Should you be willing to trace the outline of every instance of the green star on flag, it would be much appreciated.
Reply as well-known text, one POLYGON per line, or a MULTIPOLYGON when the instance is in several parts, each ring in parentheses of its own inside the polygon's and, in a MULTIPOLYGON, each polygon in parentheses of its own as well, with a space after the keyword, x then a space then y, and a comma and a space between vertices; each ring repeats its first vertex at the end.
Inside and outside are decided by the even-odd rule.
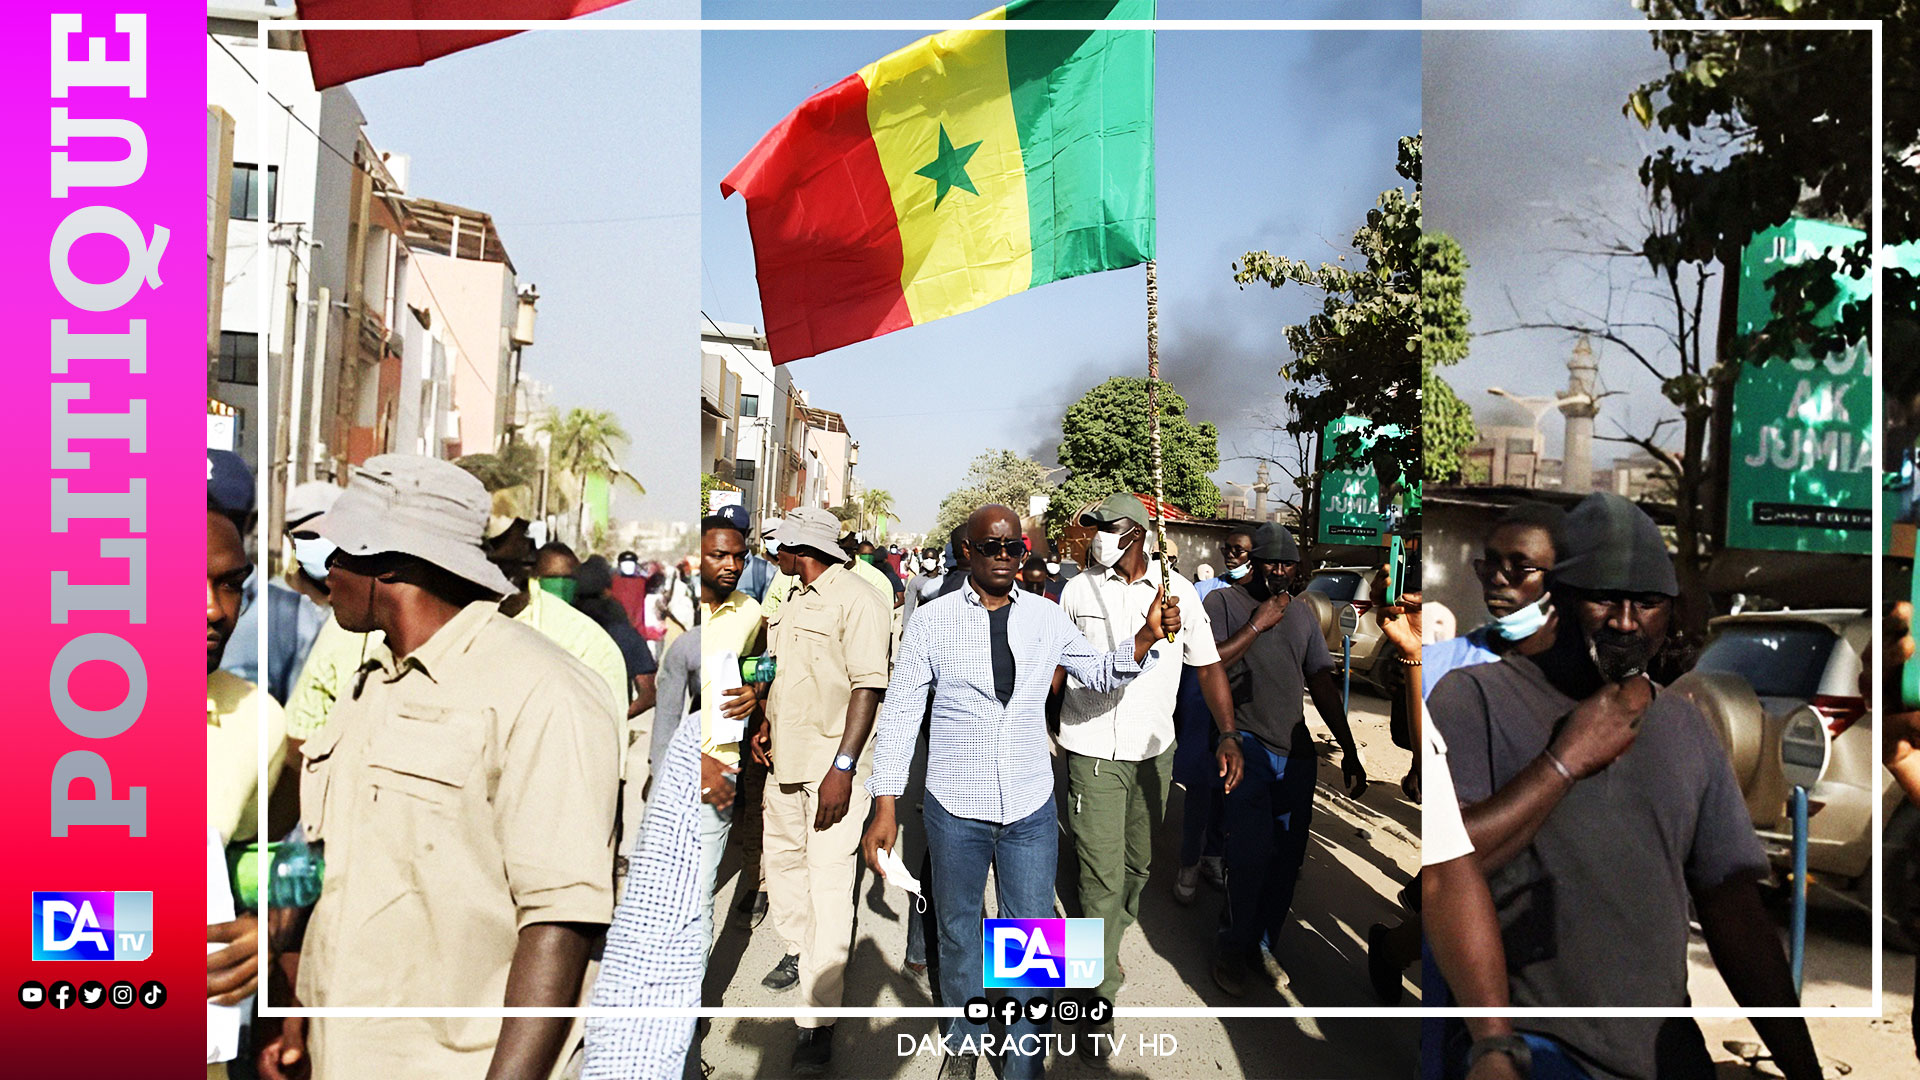
POLYGON ((952 188, 957 187, 977 196, 978 192, 966 171, 966 165, 982 143, 980 141, 961 147, 954 146, 942 123, 938 135, 938 154, 934 161, 915 172, 936 182, 936 209, 952 188))

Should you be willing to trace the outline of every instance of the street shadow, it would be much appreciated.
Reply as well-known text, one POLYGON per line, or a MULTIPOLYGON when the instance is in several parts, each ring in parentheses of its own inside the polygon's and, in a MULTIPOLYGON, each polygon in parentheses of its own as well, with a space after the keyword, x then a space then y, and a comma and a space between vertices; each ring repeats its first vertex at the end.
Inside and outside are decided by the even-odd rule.
MULTIPOLYGON (((711 1080, 750 1080, 791 1075, 791 1056, 798 1037, 793 1021, 783 1018, 734 1018, 728 1028, 711 1031, 703 1048, 705 1060, 727 1062, 716 1065, 711 1080)), ((892 1040, 876 1037, 874 1019, 849 1017, 836 1022, 830 1074, 837 1077, 891 1077, 911 1075, 901 1069, 901 1065, 914 1059, 896 1056, 892 1040)))
POLYGON ((736 836, 730 835, 717 877, 714 918, 717 925, 716 941, 709 957, 703 984, 703 1003, 710 1007, 726 1004, 723 995, 735 976, 754 932, 772 932, 769 923, 763 922, 759 931, 750 929, 746 918, 734 913, 734 907, 744 895, 751 895, 757 883, 751 875, 742 874, 742 847, 736 836))

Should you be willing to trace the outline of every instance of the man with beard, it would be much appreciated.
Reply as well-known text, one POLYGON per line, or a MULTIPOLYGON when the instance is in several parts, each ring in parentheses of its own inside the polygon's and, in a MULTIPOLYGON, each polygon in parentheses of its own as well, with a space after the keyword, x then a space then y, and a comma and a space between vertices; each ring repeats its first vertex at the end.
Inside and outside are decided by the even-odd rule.
MULTIPOLYGON (((731 722, 748 722, 759 704, 753 688, 743 683, 722 695, 717 689, 718 660, 722 655, 749 656, 764 639, 761 604, 738 586, 748 555, 744 529, 732 518, 714 514, 702 520, 701 561, 702 637, 711 644, 716 663, 704 666, 698 697, 701 710, 702 808, 700 817, 702 922, 710 950, 713 937, 713 891, 733 820, 735 791, 740 769, 740 739, 715 740, 716 716, 731 722)), ((656 724, 680 722, 680 716, 656 718, 656 724)))
POLYGON ((1497 660, 1509 650, 1537 636, 1552 616, 1547 596, 1547 571, 1553 565, 1561 546, 1559 535, 1565 515, 1559 508, 1543 503, 1521 503, 1509 509, 1497 520, 1483 547, 1483 555, 1471 564, 1482 586, 1484 603, 1493 618, 1489 623, 1458 637, 1428 645, 1421 650, 1424 668, 1423 699, 1450 670, 1497 660))
MULTIPOLYGON (((255 840, 259 800, 280 776, 284 743, 284 718, 280 706, 254 684, 220 667, 224 652, 236 629, 246 582, 252 573, 241 531, 253 508, 252 477, 237 455, 215 451, 209 454, 207 605, 207 701, 208 825, 228 849, 255 840), (264 774, 257 758, 264 739, 271 755, 264 774), (259 786, 263 775, 269 786, 264 793, 259 786)), ((254 911, 239 911, 235 919, 207 926, 207 942, 221 947, 208 956, 207 997, 210 1004, 237 1006, 253 996, 258 986, 258 917, 254 911)), ((209 1078, 227 1076, 225 1064, 209 1064, 209 1078)))
POLYGON ((1293 606, 1289 590, 1301 556, 1291 534, 1282 526, 1267 523, 1257 530, 1251 555, 1253 570, 1243 583, 1213 592, 1203 603, 1216 640, 1220 663, 1227 667, 1244 761, 1241 781, 1225 794, 1228 915, 1212 972, 1217 985, 1234 997, 1245 995, 1250 974, 1262 970, 1261 945, 1276 951, 1307 850, 1317 769, 1317 751, 1305 721, 1303 700, 1307 695, 1342 749, 1342 772, 1349 796, 1359 798, 1368 781, 1333 675, 1334 664, 1316 618, 1305 604, 1293 606))
MULTIPOLYGON (((1584 499, 1565 521, 1566 544, 1548 578, 1556 619, 1553 643, 1530 656, 1516 649, 1499 662, 1460 669, 1439 680, 1427 702, 1431 719, 1440 732, 1475 855, 1500 912, 1514 1007, 1686 1007, 1690 904, 1723 980, 1743 1008, 1797 1006, 1790 969, 1757 888, 1769 869, 1725 753, 1702 715, 1683 697, 1659 692, 1645 673, 1665 641, 1679 585, 1657 525, 1628 500, 1602 492, 1584 499)), ((1687 1019, 1580 1017, 1515 1021, 1538 1061, 1559 1060, 1594 1080, 1691 1080, 1715 1075, 1700 1033, 1687 1019)), ((1816 1080, 1822 1073, 1803 1019, 1755 1018, 1753 1023, 1789 1080, 1816 1080)), ((1465 1038, 1448 1046, 1456 1068, 1465 1038)))

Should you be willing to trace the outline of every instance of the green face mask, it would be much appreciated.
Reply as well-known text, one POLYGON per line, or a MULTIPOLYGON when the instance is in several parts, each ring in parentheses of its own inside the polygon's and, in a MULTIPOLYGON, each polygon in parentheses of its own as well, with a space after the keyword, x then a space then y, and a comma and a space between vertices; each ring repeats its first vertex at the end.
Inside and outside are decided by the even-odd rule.
POLYGON ((877 553, 861 553, 858 557, 863 561, 871 565, 875 563, 877 558, 877 553))
POLYGON ((577 582, 571 578, 536 578, 532 582, 543 590, 559 598, 570 605, 575 598, 577 582))

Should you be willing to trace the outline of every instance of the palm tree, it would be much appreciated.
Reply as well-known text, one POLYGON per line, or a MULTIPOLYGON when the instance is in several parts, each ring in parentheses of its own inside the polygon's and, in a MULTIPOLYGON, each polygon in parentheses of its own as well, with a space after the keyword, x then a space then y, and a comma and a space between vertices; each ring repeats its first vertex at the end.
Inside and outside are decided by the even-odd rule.
POLYGON ((883 520, 897 520, 894 514, 894 497, 885 489, 869 489, 862 494, 860 504, 869 529, 878 529, 883 520))
POLYGON ((609 411, 575 408, 564 412, 550 410, 540 423, 550 439, 549 464, 575 479, 577 487, 577 505, 580 515, 575 538, 583 540, 587 537, 587 485, 591 477, 600 476, 612 481, 624 478, 644 494, 644 488, 620 464, 620 454, 631 440, 617 418, 609 411))

